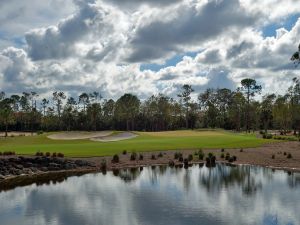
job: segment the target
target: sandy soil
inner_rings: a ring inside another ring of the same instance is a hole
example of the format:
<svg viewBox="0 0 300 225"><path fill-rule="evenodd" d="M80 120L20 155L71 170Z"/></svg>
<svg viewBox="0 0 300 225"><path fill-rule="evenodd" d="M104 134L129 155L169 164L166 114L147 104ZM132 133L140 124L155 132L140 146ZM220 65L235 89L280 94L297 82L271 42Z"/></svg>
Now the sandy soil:
<svg viewBox="0 0 300 225"><path fill-rule="evenodd" d="M248 164L269 167L277 169L283 169L293 171L300 171L300 142L278 142L280 143L275 143L256 148L251 148L243 149L242 153L239 149L225 149L224 154L229 153L233 156L233 155L237 156L237 160L234 164ZM121 168L143 166L157 165L161 165L168 164L171 159L176 162L174 159L174 153L177 151L162 151L163 157L158 157L159 152L143 152L144 159L142 160L130 161L130 152L125 155L119 154L120 159L120 163L113 164L111 161L112 157L100 157L84 158L86 160L94 162L98 166L100 166L101 161L105 158L108 164L108 169ZM225 162L225 160L220 157L222 153L220 149L203 149L203 151L206 155L210 152L213 152L216 156L218 162ZM193 154L196 150L185 150L179 152L183 153L183 157L187 157L189 154ZM292 154L292 159L288 159L284 152ZM195 156L193 162L198 163L204 161L199 161ZM156 156L156 160L152 160L151 157L153 154ZM272 159L272 155L276 155L274 159Z"/></svg>
<svg viewBox="0 0 300 225"><path fill-rule="evenodd" d="M23 136L27 136L36 135L36 133L26 132L8 132L8 136L10 137ZM5 132L0 132L0 137L5 137Z"/></svg>
<svg viewBox="0 0 300 225"><path fill-rule="evenodd" d="M138 136L138 135L135 134L130 132L121 132L123 133L119 133L114 135L98 137L91 138L91 140L95 141L106 142L111 142L125 140L134 138Z"/></svg>
<svg viewBox="0 0 300 225"><path fill-rule="evenodd" d="M48 138L56 140L74 140L85 139L89 139L97 137L104 137L112 134L112 131L108 131L90 132L82 132L73 131L69 132L62 132L55 134L49 135Z"/></svg>

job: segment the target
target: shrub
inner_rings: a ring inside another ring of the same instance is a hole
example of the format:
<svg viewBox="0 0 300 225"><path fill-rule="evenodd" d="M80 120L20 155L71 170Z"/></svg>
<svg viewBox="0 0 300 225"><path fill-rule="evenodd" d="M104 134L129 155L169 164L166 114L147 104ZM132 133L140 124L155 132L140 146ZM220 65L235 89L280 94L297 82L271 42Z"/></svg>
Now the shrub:
<svg viewBox="0 0 300 225"><path fill-rule="evenodd" d="M243 148L242 149L241 147L240 152L243 152Z"/></svg>
<svg viewBox="0 0 300 225"><path fill-rule="evenodd" d="M155 160L156 158L155 154L152 154L151 157L152 160Z"/></svg>
<svg viewBox="0 0 300 225"><path fill-rule="evenodd" d="M130 157L131 162L132 161L136 160L137 156L138 155L134 152L133 152Z"/></svg>
<svg viewBox="0 0 300 225"><path fill-rule="evenodd" d="M273 159L275 159L275 155L273 153L272 158Z"/></svg>
<svg viewBox="0 0 300 225"><path fill-rule="evenodd" d="M8 156L15 155L15 152L13 151L5 151L2 153L4 156Z"/></svg>
<svg viewBox="0 0 300 225"><path fill-rule="evenodd" d="M52 158L53 156L54 158L58 156L57 155L56 152L53 152L52 154Z"/></svg>
<svg viewBox="0 0 300 225"><path fill-rule="evenodd" d="M188 156L188 161L192 161L193 160L193 156L194 155L190 154Z"/></svg>
<svg viewBox="0 0 300 225"><path fill-rule="evenodd" d="M206 157L206 162L208 166L212 166L215 165L216 158L213 153L209 153L207 159Z"/></svg>
<svg viewBox="0 0 300 225"><path fill-rule="evenodd" d="M37 135L39 135L43 134L43 130L42 132L41 130L37 132Z"/></svg>
<svg viewBox="0 0 300 225"><path fill-rule="evenodd" d="M288 159L292 158L292 157L291 153L288 153L287 157Z"/></svg>
<svg viewBox="0 0 300 225"><path fill-rule="evenodd" d="M139 154L139 160L143 160L143 158L144 158L142 154Z"/></svg>
<svg viewBox="0 0 300 225"><path fill-rule="evenodd" d="M119 161L119 155L117 154L115 154L112 159L112 163L119 163L120 159Z"/></svg>
<svg viewBox="0 0 300 225"><path fill-rule="evenodd" d="M64 158L64 154L63 153L59 153L58 152L57 157L62 158Z"/></svg>
<svg viewBox="0 0 300 225"><path fill-rule="evenodd" d="M229 152L228 154L227 152L225 158L227 160L229 160L230 156Z"/></svg>
<svg viewBox="0 0 300 225"><path fill-rule="evenodd" d="M221 152L224 152L226 150L223 148L222 147Z"/></svg>
<svg viewBox="0 0 300 225"><path fill-rule="evenodd" d="M174 159L178 160L181 156L182 158L182 153L178 152L177 151L174 155Z"/></svg>
<svg viewBox="0 0 300 225"><path fill-rule="evenodd" d="M127 151L125 149L123 152L123 155L126 155L127 153Z"/></svg>
<svg viewBox="0 0 300 225"><path fill-rule="evenodd" d="M225 156L223 152L220 157L223 159L225 158Z"/></svg>
<svg viewBox="0 0 300 225"><path fill-rule="evenodd" d="M188 158L185 158L183 162L184 163L184 167L187 168L189 164L189 162Z"/></svg>
<svg viewBox="0 0 300 225"><path fill-rule="evenodd" d="M203 160L205 155L201 149L200 149L198 153L199 159L199 160Z"/></svg>
<svg viewBox="0 0 300 225"><path fill-rule="evenodd" d="M287 155L287 153L285 152L282 154Z"/></svg>
<svg viewBox="0 0 300 225"><path fill-rule="evenodd" d="M183 156L180 156L178 160L179 162L183 162Z"/></svg>
<svg viewBox="0 0 300 225"><path fill-rule="evenodd" d="M43 154L43 153L39 151L37 152L36 152L35 156L42 156Z"/></svg>
<svg viewBox="0 0 300 225"><path fill-rule="evenodd" d="M263 134L263 138L266 139L272 139L273 135L271 134Z"/></svg>
<svg viewBox="0 0 300 225"><path fill-rule="evenodd" d="M194 155L198 155L198 151L196 151L195 150Z"/></svg>
<svg viewBox="0 0 300 225"><path fill-rule="evenodd" d="M169 164L170 167L174 167L175 166L175 162L172 160L170 160L168 164Z"/></svg>
<svg viewBox="0 0 300 225"><path fill-rule="evenodd" d="M100 161L100 168L102 171L106 171L107 167L107 164L105 159L102 159L101 163Z"/></svg>
<svg viewBox="0 0 300 225"><path fill-rule="evenodd" d="M163 154L160 152L158 155L158 157L163 157Z"/></svg>
<svg viewBox="0 0 300 225"><path fill-rule="evenodd" d="M0 157L2 154L2 152L0 152Z"/></svg>
<svg viewBox="0 0 300 225"><path fill-rule="evenodd" d="M231 157L233 158L233 161L237 161L237 157L235 156Z"/></svg>
<svg viewBox="0 0 300 225"><path fill-rule="evenodd" d="M50 155L50 152L46 152L45 155L45 156L50 157L51 153Z"/></svg>

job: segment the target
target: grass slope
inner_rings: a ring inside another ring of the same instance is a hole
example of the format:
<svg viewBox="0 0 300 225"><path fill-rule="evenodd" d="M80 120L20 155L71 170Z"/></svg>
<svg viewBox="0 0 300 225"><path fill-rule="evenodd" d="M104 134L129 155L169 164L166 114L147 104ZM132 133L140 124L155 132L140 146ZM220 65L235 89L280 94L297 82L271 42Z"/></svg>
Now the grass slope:
<svg viewBox="0 0 300 225"><path fill-rule="evenodd" d="M107 143L96 142L88 140L52 140L47 137L50 133L37 136L4 138L0 139L0 151L14 151L18 154L22 154L27 155L34 154L38 151L47 152L60 152L70 157L84 157L97 156L112 155L116 153L121 153L123 150L140 152L145 151L180 150L203 148L236 148L257 147L266 143L274 142L274 140L268 140L257 138L254 135L238 134L222 131L170 131L168 132L136 132L139 136L133 139Z"/></svg>

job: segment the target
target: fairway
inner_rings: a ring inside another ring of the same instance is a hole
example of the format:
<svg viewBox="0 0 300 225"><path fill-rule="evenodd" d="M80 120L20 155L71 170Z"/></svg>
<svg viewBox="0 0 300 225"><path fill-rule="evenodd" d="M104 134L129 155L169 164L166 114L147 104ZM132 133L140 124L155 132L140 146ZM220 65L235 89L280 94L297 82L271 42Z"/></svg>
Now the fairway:
<svg viewBox="0 0 300 225"><path fill-rule="evenodd" d="M193 131L188 130L184 131L154 132L135 132L139 136L133 139L125 140L114 142L97 142L86 139L84 140L53 140L48 138L49 133L35 136L0 138L0 151L14 151L18 154L30 155L34 154L38 151L45 152L60 152L70 157L82 157L103 156L117 154L121 153L123 150L140 152L145 151L181 150L205 148L236 148L257 147L262 145L262 144L274 142L276 140L271 140L261 139L249 134L238 134L221 130L213 131Z"/></svg>

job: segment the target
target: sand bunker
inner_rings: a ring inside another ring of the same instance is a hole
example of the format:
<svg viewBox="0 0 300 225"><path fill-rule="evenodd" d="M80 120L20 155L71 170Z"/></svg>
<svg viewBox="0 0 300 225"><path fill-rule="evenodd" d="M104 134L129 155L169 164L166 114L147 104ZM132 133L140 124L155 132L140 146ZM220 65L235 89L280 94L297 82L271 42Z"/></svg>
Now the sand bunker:
<svg viewBox="0 0 300 225"><path fill-rule="evenodd" d="M77 140L84 139L99 138L107 136L112 134L112 131L108 131L90 132L82 132L72 131L70 132L63 132L55 134L49 135L48 138L56 140Z"/></svg>
<svg viewBox="0 0 300 225"><path fill-rule="evenodd" d="M111 142L125 140L134 138L138 136L138 135L135 134L130 132L124 132L120 133L113 135L102 137L97 137L91 138L91 140L96 141L107 142Z"/></svg>

